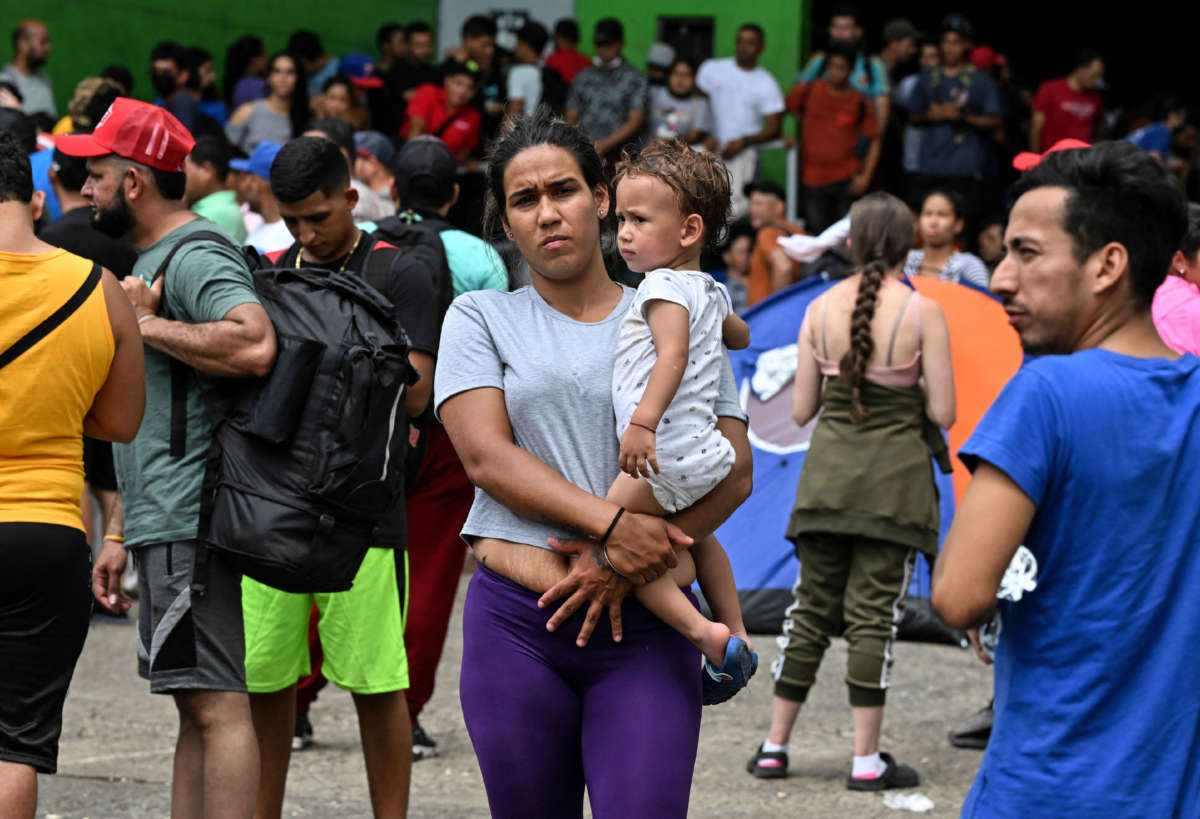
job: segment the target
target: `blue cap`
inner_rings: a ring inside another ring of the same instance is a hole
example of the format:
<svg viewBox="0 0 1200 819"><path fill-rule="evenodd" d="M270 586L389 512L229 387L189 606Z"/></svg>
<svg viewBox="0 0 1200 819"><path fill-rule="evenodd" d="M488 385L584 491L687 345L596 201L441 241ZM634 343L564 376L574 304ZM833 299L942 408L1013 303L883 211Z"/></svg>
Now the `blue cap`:
<svg viewBox="0 0 1200 819"><path fill-rule="evenodd" d="M269 180L271 167L282 146L278 142L264 141L258 144L247 159L231 159L229 165L232 169L242 172L250 172Z"/></svg>

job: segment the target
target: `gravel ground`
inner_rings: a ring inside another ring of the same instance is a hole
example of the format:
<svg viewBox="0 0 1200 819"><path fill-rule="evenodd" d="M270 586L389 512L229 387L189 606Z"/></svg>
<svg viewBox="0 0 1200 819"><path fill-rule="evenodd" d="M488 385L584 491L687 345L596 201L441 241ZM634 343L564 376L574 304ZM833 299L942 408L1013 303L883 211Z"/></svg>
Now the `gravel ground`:
<svg viewBox="0 0 1200 819"><path fill-rule="evenodd" d="M135 671L135 631L132 625L95 623L77 668L65 713L58 776L40 776L39 817L168 817L170 775L175 726L174 708L168 698L150 695ZM746 760L765 734L771 698L770 662L778 652L771 637L755 638L764 663L748 689L726 704L706 709L690 808L693 817L900 817L905 814L885 807L879 794L848 793L842 784L849 767L852 739L850 715L841 678L846 656L844 641L836 640L827 655L821 676L802 712L791 744L791 775L786 780L760 781L745 773ZM882 746L919 770L923 784L917 789L936 803L930 816L956 816L979 763L979 753L953 749L946 741L947 730L988 701L991 674L967 652L953 647L901 643L898 648ZM312 749L293 755L284 816L355 818L371 815L352 702L345 692L329 687L311 711L317 741ZM487 817L486 798L459 709L456 690L461 643L460 612L465 574L434 697L421 718L425 728L438 741L440 756L413 765L411 817Z"/></svg>

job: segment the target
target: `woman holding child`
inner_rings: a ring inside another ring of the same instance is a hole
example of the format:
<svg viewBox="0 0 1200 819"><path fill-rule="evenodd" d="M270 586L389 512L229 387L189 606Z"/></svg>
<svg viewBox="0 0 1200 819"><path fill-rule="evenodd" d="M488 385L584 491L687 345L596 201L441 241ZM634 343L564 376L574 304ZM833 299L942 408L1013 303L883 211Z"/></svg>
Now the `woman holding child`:
<svg viewBox="0 0 1200 819"><path fill-rule="evenodd" d="M725 555L710 534L750 492L750 449L725 350L706 331L704 351L689 341L702 314L720 334L728 302L699 275L683 270L720 225L708 225L687 205L706 194L687 178L673 188L632 161L625 176L662 181L669 196L651 186L622 206L619 245L630 260L684 275L700 295L684 306L658 294L632 313L636 292L609 280L599 240L615 206L591 141L580 130L545 117L520 118L495 150L489 169L489 211L528 261L533 284L511 293L478 292L458 298L445 319L435 393L436 408L477 491L464 532L480 562L465 599L461 694L463 710L495 817L581 816L585 784L595 816L686 816L703 699L727 699L754 671ZM669 457L699 458L693 480L706 491L650 489L647 474L683 483L664 467L669 426L694 358L705 351L722 362L702 379L718 378L710 394L682 411L710 419L720 463L688 450ZM621 441L614 423L614 369L620 337L640 321L643 345L670 341L670 364L651 363L643 381L615 386L641 392ZM687 587L696 576L696 564L720 623L700 618ZM687 546L701 544L703 556L691 561ZM686 362L675 367L681 332ZM573 560L551 548L579 553Z"/></svg>

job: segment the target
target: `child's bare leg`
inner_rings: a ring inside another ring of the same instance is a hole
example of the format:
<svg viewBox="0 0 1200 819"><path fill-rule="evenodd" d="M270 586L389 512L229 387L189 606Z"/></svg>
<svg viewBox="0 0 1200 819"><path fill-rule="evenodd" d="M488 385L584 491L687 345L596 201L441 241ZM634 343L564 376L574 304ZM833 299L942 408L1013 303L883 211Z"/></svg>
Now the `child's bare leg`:
<svg viewBox="0 0 1200 819"><path fill-rule="evenodd" d="M724 623L711 621L704 617L686 596L677 583L682 576L689 575L694 576L692 559L687 552L680 552L679 565L671 572L655 581L635 588L635 596L643 605L667 624L684 636L714 665L719 668L725 663L726 646L732 634L730 628ZM688 579L681 579L683 583L688 584Z"/></svg>
<svg viewBox="0 0 1200 819"><path fill-rule="evenodd" d="M654 582L635 587L635 596L644 606L695 645L709 661L718 667L723 666L726 646L731 635L730 627L724 623L708 621L691 603L681 589L680 585L689 585L696 576L696 568L688 549L678 554L679 566ZM614 482L606 498L632 512L662 516L667 514L654 497L652 489L647 481L620 474ZM719 544L713 541L717 550L723 558L724 553ZM736 622L740 625L740 608ZM734 590L734 604L736 609L736 590ZM729 584L734 583L730 571ZM729 572L727 557L724 561Z"/></svg>
<svg viewBox="0 0 1200 819"><path fill-rule="evenodd" d="M729 627L732 634L750 642L744 624L735 582L727 554L713 534L696 542L689 550L695 565L696 576L715 618Z"/></svg>

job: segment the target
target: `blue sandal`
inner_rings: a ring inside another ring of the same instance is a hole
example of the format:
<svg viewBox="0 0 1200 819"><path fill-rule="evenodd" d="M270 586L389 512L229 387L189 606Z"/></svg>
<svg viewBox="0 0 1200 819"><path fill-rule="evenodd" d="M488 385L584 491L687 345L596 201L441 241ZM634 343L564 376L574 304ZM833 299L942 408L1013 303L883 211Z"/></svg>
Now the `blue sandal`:
<svg viewBox="0 0 1200 819"><path fill-rule="evenodd" d="M703 705L710 705L725 702L746 686L758 668L758 657L757 652L752 651L744 640L738 637L730 637L726 647L724 663L719 669L713 666L709 661L705 660L702 673L703 689Z"/></svg>

